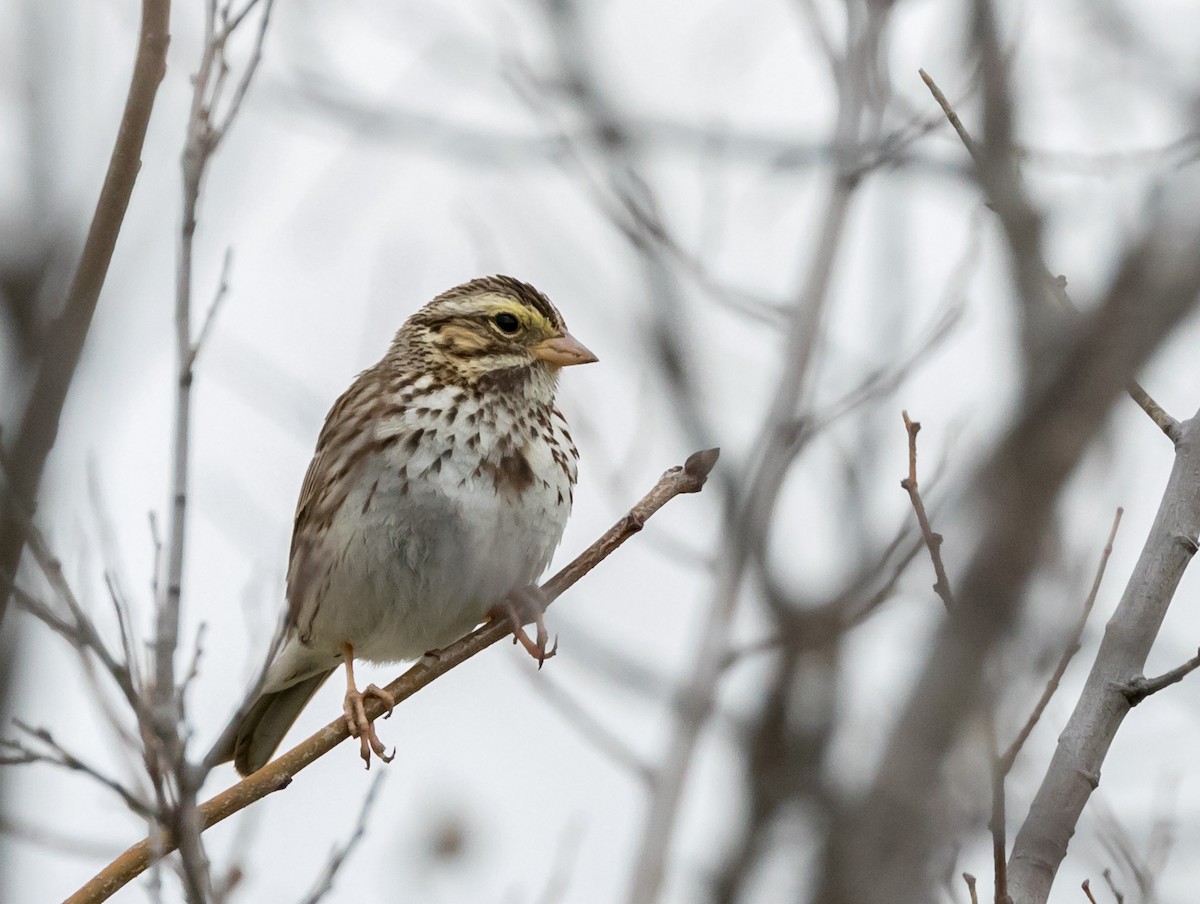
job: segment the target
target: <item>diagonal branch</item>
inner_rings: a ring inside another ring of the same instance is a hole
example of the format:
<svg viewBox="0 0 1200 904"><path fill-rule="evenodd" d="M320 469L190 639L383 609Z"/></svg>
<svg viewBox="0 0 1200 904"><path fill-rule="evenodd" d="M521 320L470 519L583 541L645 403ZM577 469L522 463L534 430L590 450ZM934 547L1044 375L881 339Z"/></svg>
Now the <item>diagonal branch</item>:
<svg viewBox="0 0 1200 904"><path fill-rule="evenodd" d="M131 811L144 818L153 818L153 808L120 782L106 775L77 757L60 745L47 728L35 728L15 718L13 722L18 729L40 742L47 748L46 752L37 751L18 741L0 740L0 750L8 750L12 753L0 754L0 765L16 765L42 762L87 775L119 796Z"/></svg>
<svg viewBox="0 0 1200 904"><path fill-rule="evenodd" d="M1057 690L1069 664L1081 646L1081 639L1099 591L1124 509L1118 508L1089 592L1085 600L1080 616L1052 674L1045 684L1042 694L1014 740L1004 752L1000 753L997 746L994 718L990 713L987 719L990 737L992 811L989 826L992 837L996 904L1012 904L1013 898L1008 894L1007 875L1007 845L1006 780L1022 748Z"/></svg>
<svg viewBox="0 0 1200 904"><path fill-rule="evenodd" d="M717 448L691 454L684 466L671 468L633 508L585 551L541 586L547 606L640 530L652 515L678 495L701 492L719 454ZM203 831L271 793L287 787L295 775L349 737L345 720L342 716L244 780L197 807L198 830ZM400 703L454 668L511 634L509 623L506 619L490 622L440 652L437 660L429 657L410 668L385 689ZM153 859L160 858L176 848L173 835L145 839L134 845L66 900L65 904L95 904L105 900L147 868ZM373 698L366 705L367 718L373 721L384 713L382 704Z"/></svg>
<svg viewBox="0 0 1200 904"><path fill-rule="evenodd" d="M335 878L344 865L347 859L365 835L368 819L386 775L381 772L373 780L363 801L354 829L345 843L334 848L329 859L317 880L312 891L303 899L302 904L317 904L331 892Z"/></svg>
<svg viewBox="0 0 1200 904"><path fill-rule="evenodd" d="M41 366L27 402L18 435L8 455L14 464L13 491L17 502L33 510L47 458L56 440L61 414L89 330L141 164L141 152L159 84L165 72L169 30L169 0L142 0L139 40L127 98L105 178L78 265L61 312L48 329ZM0 522L0 619L2 623L9 595L9 577L16 574L25 542L25 534L6 509Z"/></svg>
<svg viewBox="0 0 1200 904"><path fill-rule="evenodd" d="M1180 435L1180 425L1149 394L1136 379L1131 377L1126 384L1126 392L1173 443L1178 443ZM944 93L929 74L921 68L919 74L960 138L976 165L983 165L979 149ZM1065 308L1075 310L1067 291L1065 277L1054 277L1044 262L1039 260L1041 270L1050 290L1049 294Z"/></svg>
<svg viewBox="0 0 1200 904"><path fill-rule="evenodd" d="M1006 776L1011 770L1019 753L1041 717L1057 689L1071 661L1080 648L1083 633L1097 597L1123 514L1123 508L1117 508L1107 542L1104 548L1089 592L1074 630L1052 674L1048 680L1037 703L1017 735L1003 754L999 757L998 766L1000 773Z"/></svg>
<svg viewBox="0 0 1200 904"><path fill-rule="evenodd" d="M1181 424L1174 466L1153 524L1115 612L1110 619L1083 690L1063 732L1028 815L1015 840L1009 863L1010 881L1015 900L1037 904L1046 901L1078 819L1098 783L1101 766L1121 724L1133 705L1128 695L1129 686L1139 676L1184 572L1197 550L1197 537L1200 532L1200 413Z"/></svg>
<svg viewBox="0 0 1200 904"><path fill-rule="evenodd" d="M1165 203L1129 247L1105 297L1064 339L1049 373L1027 376L1028 391L1018 416L978 474L976 516L983 529L956 592L962 606L941 627L884 751L873 787L845 810L831 828L819 897L823 902L923 901L928 856L942 840L936 791L942 760L983 701L983 664L1006 635L1016 618L1061 490L1105 421L1119 391L1196 303L1200 286L1200 259L1185 251L1200 241L1200 221L1193 206ZM1175 474L1145 557L1127 595L1138 617L1109 628L1100 658L1116 646L1123 667L1110 659L1090 680L1092 699L1083 702L1055 757L1053 791L1036 803L1039 818L1027 820L1016 840L1008 871L1010 892L1016 901L1044 902L1045 894L1030 895L1028 882L1035 873L1046 894L1116 728L1129 706L1123 695L1108 686L1113 677L1126 681L1139 671L1184 566L1195 551L1200 494L1200 418L1181 425ZM1037 822L1039 839L1021 837ZM1062 794L1072 798L1064 813Z"/></svg>

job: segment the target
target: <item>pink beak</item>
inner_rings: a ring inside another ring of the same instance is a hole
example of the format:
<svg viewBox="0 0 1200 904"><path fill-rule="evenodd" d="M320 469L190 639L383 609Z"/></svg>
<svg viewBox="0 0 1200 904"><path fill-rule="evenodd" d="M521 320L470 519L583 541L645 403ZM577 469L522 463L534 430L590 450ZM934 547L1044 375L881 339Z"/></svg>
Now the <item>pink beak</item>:
<svg viewBox="0 0 1200 904"><path fill-rule="evenodd" d="M534 356L544 362L553 366L561 367L597 362L597 357L581 343L567 332L560 336L545 340L532 347L531 352Z"/></svg>

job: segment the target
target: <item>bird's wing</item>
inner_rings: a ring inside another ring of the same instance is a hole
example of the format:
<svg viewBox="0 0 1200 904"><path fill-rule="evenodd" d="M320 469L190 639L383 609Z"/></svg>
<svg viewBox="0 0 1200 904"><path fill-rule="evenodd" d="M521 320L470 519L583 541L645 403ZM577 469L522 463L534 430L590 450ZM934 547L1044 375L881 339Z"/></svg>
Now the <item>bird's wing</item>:
<svg viewBox="0 0 1200 904"><path fill-rule="evenodd" d="M295 515L289 558L288 580L289 626L297 624L304 595L301 588L312 579L320 566L319 541L352 489L355 469L378 445L372 427L378 413L374 408L379 396L376 368L370 368L360 374L346 391L337 399L327 415L317 442L316 448L302 484Z"/></svg>

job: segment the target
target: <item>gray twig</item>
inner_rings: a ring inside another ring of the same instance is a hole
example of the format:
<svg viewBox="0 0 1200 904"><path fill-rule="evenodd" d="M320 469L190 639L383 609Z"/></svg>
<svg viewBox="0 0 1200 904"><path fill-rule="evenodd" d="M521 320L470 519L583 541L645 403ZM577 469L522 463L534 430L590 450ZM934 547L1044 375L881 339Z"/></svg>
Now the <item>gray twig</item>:
<svg viewBox="0 0 1200 904"><path fill-rule="evenodd" d="M37 763L46 763L86 775L117 794L132 812L147 819L154 819L155 811L153 807L115 779L109 777L63 748L46 728L35 728L15 718L13 724L28 735L40 742L48 749L43 753L14 740L0 740L0 748L12 752L0 755L0 765L13 765Z"/></svg>
<svg viewBox="0 0 1200 904"><path fill-rule="evenodd" d="M1195 656L1179 666L1155 678L1135 677L1124 687L1123 691L1131 707L1139 704L1147 697L1179 682L1190 673L1200 667L1200 652Z"/></svg>
<svg viewBox="0 0 1200 904"><path fill-rule="evenodd" d="M368 819L386 774L379 771L373 780L363 801L354 829L345 843L334 848L321 874L316 881L313 888L300 904L317 904L332 890L334 881L338 873L365 833Z"/></svg>

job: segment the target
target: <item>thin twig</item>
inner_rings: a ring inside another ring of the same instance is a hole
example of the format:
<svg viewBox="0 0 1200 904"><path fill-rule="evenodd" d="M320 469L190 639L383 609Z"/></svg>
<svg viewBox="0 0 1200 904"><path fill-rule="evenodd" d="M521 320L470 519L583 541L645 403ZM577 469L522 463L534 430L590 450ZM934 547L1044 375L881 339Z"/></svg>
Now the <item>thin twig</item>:
<svg viewBox="0 0 1200 904"><path fill-rule="evenodd" d="M1147 697L1177 683L1193 671L1200 667L1200 650L1197 655L1181 665L1155 678L1149 678L1141 677L1131 680L1124 690L1125 695L1131 707L1139 704Z"/></svg>
<svg viewBox="0 0 1200 904"><path fill-rule="evenodd" d="M1154 400L1135 378L1130 378L1126 384L1126 392L1174 444L1178 444L1181 434L1180 424ZM923 69L919 69L920 76L958 134L968 152L977 166L981 163L979 150L949 101L931 76ZM1070 309L1075 310L1066 289L1066 278L1053 276L1042 260L1040 265L1051 291L1051 296Z"/></svg>
<svg viewBox="0 0 1200 904"><path fill-rule="evenodd" d="M162 576L163 558L163 543L160 529L158 523L157 515L152 510L147 513L149 528L153 551L153 569L151 577L151 587L152 597L155 601L159 598L160 586Z"/></svg>
<svg viewBox="0 0 1200 904"><path fill-rule="evenodd" d="M206 343L219 310L228 293L232 263L232 247L226 249L219 278L217 289L207 311L201 327L192 345L187 357L186 366L190 371L195 365L196 359Z"/></svg>
<svg viewBox="0 0 1200 904"><path fill-rule="evenodd" d="M51 822L58 814L48 814L46 825L11 815L0 817L0 835L24 845L31 845L41 850L93 862L110 858L119 850L111 842L87 835L74 835ZM98 827L93 827L99 835L103 830Z"/></svg>
<svg viewBox="0 0 1200 904"><path fill-rule="evenodd" d="M901 481L901 486L908 494L918 520L923 538L930 555L935 573L936 579L933 589L942 600L947 611L952 613L956 608L954 599L941 555L943 536L933 531L925 506L919 491L917 475L917 434L921 428L920 422L911 420L906 410L902 414L908 437L909 463L908 476Z"/></svg>
<svg viewBox="0 0 1200 904"><path fill-rule="evenodd" d="M184 563L187 543L190 470L192 393L197 359L210 333L228 288L231 253L226 250L215 296L195 337L192 326L192 298L194 245L202 187L211 159L230 129L261 60L273 0L264 0L249 62L245 63L231 98L220 113L230 69L226 56L227 41L255 3L251 1L233 20L228 2L218 9L218 0L205 0L204 47L193 81L181 163L182 187L182 213L177 238L174 320L175 334L174 412L171 444L170 509L165 546L165 576L157 594L153 640L152 730L144 733L147 740L145 762L159 803L158 822L180 852L179 871L188 903L198 904L213 897L208 862L200 841L201 828L196 811L198 789L211 765L206 758L197 764L188 762L184 695L190 676L179 682L175 662L180 638Z"/></svg>
<svg viewBox="0 0 1200 904"><path fill-rule="evenodd" d="M10 484L8 496L8 515L57 599L68 610L70 622L54 612L50 607L12 583L13 575L0 574L0 579L6 579L12 588L12 594L21 605L78 648L92 650L136 712L139 708L139 698L127 664L119 662L101 636L94 622L80 603L62 571L61 563L54 554L18 498L14 494ZM0 452L0 470L10 475L11 461Z"/></svg>
<svg viewBox="0 0 1200 904"><path fill-rule="evenodd" d="M566 901L572 875L584 837L583 825L576 819L565 826L560 837L555 854L551 859L551 871L543 891L536 899L537 904L557 904Z"/></svg>
<svg viewBox="0 0 1200 904"><path fill-rule="evenodd" d="M1105 868L1102 873L1104 879L1114 897L1117 904L1124 904L1124 894L1118 889L1113 880L1111 869Z"/></svg>
<svg viewBox="0 0 1200 904"><path fill-rule="evenodd" d="M13 753L0 755L0 765L16 765L42 762L86 775L117 794L131 811L146 819L154 818L154 809L115 779L103 774L62 747L46 728L34 728L14 717L13 723L17 728L39 741L50 750L46 753L38 752L16 741L0 739L0 747Z"/></svg>
<svg viewBox="0 0 1200 904"><path fill-rule="evenodd" d="M1007 870L1006 811L1006 779L1027 739L1055 693L1070 662L1081 646L1081 639L1098 593L1123 512L1118 508L1080 617L1052 675L1048 680L1037 703L1016 737L1003 754L997 751L994 719L989 713L989 754L991 758L991 782L992 810L989 826L992 839L993 852L995 904L1012 904L1012 899L1008 892Z"/></svg>
<svg viewBox="0 0 1200 904"><path fill-rule="evenodd" d="M659 767L644 817L626 900L631 904L650 904L660 899L684 793L703 731L711 715L724 672L721 666L747 574L761 550L767 548L773 515L793 463L794 425L806 392L811 388L827 315L838 252L844 240L860 179L862 142L877 132L878 123L866 114L870 91L865 78L884 28L888 8L878 5L868 14L879 25L847 38L846 78L841 90L833 136L839 149L817 220L822 225L811 245L804 245L809 264L788 318L781 359L784 363L752 447L756 451L738 485L729 484L725 528L731 540L722 550L704 623L682 691L673 729ZM577 4L556 4L554 10L567 10L554 25L564 67L589 93L598 110L604 110L597 82L582 64L567 58L573 43L564 37L579 34ZM651 285L672 286L666 261L654 253L659 238L653 227L659 220L641 221L641 230L630 237L641 253ZM695 389L685 367L677 367L669 383L691 430L707 429L695 405ZM678 331L678 304L660 303L656 332L663 354L685 357ZM772 610L781 623L789 613Z"/></svg>
<svg viewBox="0 0 1200 904"><path fill-rule="evenodd" d="M615 733L589 712L551 677L529 667L521 667L520 674L533 684L539 696L595 747L607 755L615 762L627 770L644 784L648 784L652 774L649 765Z"/></svg>
<svg viewBox="0 0 1200 904"><path fill-rule="evenodd" d="M257 2L253 0L232 18L228 5L220 11L223 24L218 30L216 2L206 3L204 50L195 75L182 161L183 193L176 266L175 322L177 369L175 377L175 407L172 461L171 513L166 544L166 572L164 592L157 597L158 609L154 640L155 658L155 681L161 733L168 733L179 718L170 706L175 690L174 657L178 643L188 499L191 395L196 360L209 335L227 291L232 260L232 249L226 249L216 293L197 335L193 338L191 320L194 240L197 228L200 193L209 163L232 126L260 62L274 0L264 0L251 53L217 126L215 124L229 67L225 57L226 42Z"/></svg>
<svg viewBox="0 0 1200 904"><path fill-rule="evenodd" d="M351 853L364 836L369 815L385 777L385 773L379 771L374 779L363 801L357 821L351 834L344 844L334 848L325 867L310 893L304 898L302 904L316 904L332 890L334 880Z"/></svg>
<svg viewBox="0 0 1200 904"><path fill-rule="evenodd" d="M1037 703L1017 735L998 761L1003 775L1007 775L1011 770L1024 744L1041 717L1058 687L1073 657L1080 649L1082 636L1099 591L1123 513L1123 507L1116 510L1110 532L1079 619L1054 671L1048 680Z"/></svg>
<svg viewBox="0 0 1200 904"><path fill-rule="evenodd" d="M1098 904L1090 889L1090 880L1086 879L1081 883L1081 887L1087 898L1090 904Z"/></svg>
<svg viewBox="0 0 1200 904"><path fill-rule="evenodd" d="M1179 422L1163 409L1148 393L1136 379L1130 379L1126 385L1126 391L1130 396L1173 443L1178 443L1181 435L1181 428Z"/></svg>
<svg viewBox="0 0 1200 904"><path fill-rule="evenodd" d="M207 629L207 623L201 622L197 629L193 647L191 663L179 687L179 695L185 694L193 681L198 677L200 664L203 657L204 647L204 639Z"/></svg>
<svg viewBox="0 0 1200 904"><path fill-rule="evenodd" d="M997 751L996 730L994 712L989 710L985 715L985 722L988 738L988 754L990 759L991 813L988 826L992 841L993 856L994 894L994 904L1013 904L1007 889L1007 823L1005 782L1007 773L1002 769L1001 759Z"/></svg>
<svg viewBox="0 0 1200 904"><path fill-rule="evenodd" d="M547 606L640 530L652 515L678 495L701 492L720 451L712 449L690 455L685 465L668 470L645 497L590 547L540 587ZM295 775L349 737L345 717L340 717L263 768L196 808L201 832L268 795L288 786ZM427 657L401 675L385 688L399 703L454 668L512 634L508 619L488 623L440 652L438 658ZM149 837L132 846L68 899L64 904L95 904L105 900L147 868L153 857L162 857L175 848L175 839L167 834L156 847ZM366 703L366 717L372 721L383 714L383 705L373 698Z"/></svg>
<svg viewBox="0 0 1200 904"><path fill-rule="evenodd" d="M979 155L972 138L961 121L953 107L940 88L923 68L918 70L920 76L945 114L948 120L959 136L962 142L974 161L979 162Z"/></svg>
<svg viewBox="0 0 1200 904"><path fill-rule="evenodd" d="M244 67L242 75L234 89L233 95L218 128L216 141L223 139L239 112L252 80L261 62L266 35L274 5L274 0L263 0L261 14L250 57ZM251 8L256 5L257 0L252 0L231 25L229 31L233 30Z"/></svg>
<svg viewBox="0 0 1200 904"><path fill-rule="evenodd" d="M965 872L961 875L968 888L971 904L978 904L977 883L976 877L969 873Z"/></svg>
<svg viewBox="0 0 1200 904"><path fill-rule="evenodd" d="M232 3L222 9L223 28L219 38L224 41L235 32L245 18L256 6L259 0L247 0L245 5L237 14L231 14Z"/></svg>

